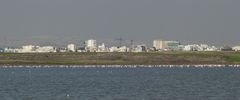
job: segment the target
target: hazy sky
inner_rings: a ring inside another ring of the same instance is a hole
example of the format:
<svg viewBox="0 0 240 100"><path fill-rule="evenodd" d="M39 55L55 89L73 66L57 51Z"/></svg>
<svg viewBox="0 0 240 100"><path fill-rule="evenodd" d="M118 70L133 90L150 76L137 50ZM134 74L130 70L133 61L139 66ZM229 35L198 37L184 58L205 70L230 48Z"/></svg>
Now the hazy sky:
<svg viewBox="0 0 240 100"><path fill-rule="evenodd" d="M240 45L240 0L0 0L0 46L5 46L7 45L14 46L31 43L45 45L57 45L62 44L64 45L71 42L79 44L83 41L90 38L94 38L102 42L108 42L106 44L115 43L115 39L121 37L125 39L127 44L129 40L133 40L137 42L151 44L153 39L178 40L184 42L196 42L218 44Z"/></svg>

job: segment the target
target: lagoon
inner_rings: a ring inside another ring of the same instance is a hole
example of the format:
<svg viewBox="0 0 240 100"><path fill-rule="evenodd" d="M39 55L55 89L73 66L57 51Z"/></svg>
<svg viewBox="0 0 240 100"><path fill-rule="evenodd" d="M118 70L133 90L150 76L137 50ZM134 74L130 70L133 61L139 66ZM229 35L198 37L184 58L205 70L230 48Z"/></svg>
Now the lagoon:
<svg viewBox="0 0 240 100"><path fill-rule="evenodd" d="M234 67L222 67L218 68L200 67L155 67L149 68L145 67L129 68L131 67L123 68L118 68L110 67L106 68L90 67L22 67L0 68L0 97L4 100L210 100L235 100L240 99L239 92L240 94L240 68Z"/></svg>

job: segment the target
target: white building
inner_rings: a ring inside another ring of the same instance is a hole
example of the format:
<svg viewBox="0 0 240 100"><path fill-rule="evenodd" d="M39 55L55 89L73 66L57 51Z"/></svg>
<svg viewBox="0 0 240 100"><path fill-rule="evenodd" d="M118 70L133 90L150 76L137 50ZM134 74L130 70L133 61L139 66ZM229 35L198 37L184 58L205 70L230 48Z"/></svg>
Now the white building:
<svg viewBox="0 0 240 100"><path fill-rule="evenodd" d="M76 52L77 48L78 47L74 44L69 44L67 47L68 51L71 52Z"/></svg>
<svg viewBox="0 0 240 100"><path fill-rule="evenodd" d="M194 50L194 45L186 45L183 47L183 51L194 51L195 49Z"/></svg>
<svg viewBox="0 0 240 100"><path fill-rule="evenodd" d="M19 53L43 53L56 52L56 48L55 48L52 46L42 46L44 47L29 45L25 45L27 46L23 46L22 49L19 50Z"/></svg>
<svg viewBox="0 0 240 100"><path fill-rule="evenodd" d="M37 47L38 46L28 45L24 45L26 46L22 46L22 49L18 52L23 53L31 53L35 51L36 51Z"/></svg>
<svg viewBox="0 0 240 100"><path fill-rule="evenodd" d="M125 46L123 46L119 48L119 52L129 52L130 50L131 49Z"/></svg>
<svg viewBox="0 0 240 100"><path fill-rule="evenodd" d="M22 49L10 48L4 48L4 52L9 53L20 53L18 52Z"/></svg>
<svg viewBox="0 0 240 100"><path fill-rule="evenodd" d="M120 47L116 47L114 46L108 49L110 50L108 51L113 52L129 52L131 50L125 46Z"/></svg>
<svg viewBox="0 0 240 100"><path fill-rule="evenodd" d="M146 52L147 50L146 45L137 45L136 48L135 47L133 52Z"/></svg>
<svg viewBox="0 0 240 100"><path fill-rule="evenodd" d="M103 45L99 45L98 48L97 52L108 52L108 47L107 49L104 43L101 44Z"/></svg>
<svg viewBox="0 0 240 100"><path fill-rule="evenodd" d="M236 51L240 51L240 46L236 46L232 47L233 50Z"/></svg>
<svg viewBox="0 0 240 100"><path fill-rule="evenodd" d="M118 47L114 46L112 47L110 47L109 50L111 52L118 52L119 51Z"/></svg>
<svg viewBox="0 0 240 100"><path fill-rule="evenodd" d="M183 51L218 51L218 47L217 49L215 46L210 46L206 44L199 44L201 45L195 44L191 44L193 45L185 45L183 49Z"/></svg>
<svg viewBox="0 0 240 100"><path fill-rule="evenodd" d="M219 51L219 49L218 48L214 46L211 46L206 49L204 50L207 51Z"/></svg>
<svg viewBox="0 0 240 100"><path fill-rule="evenodd" d="M25 45L27 46L22 46L22 48L13 49L9 48L5 48L6 53L7 52L18 53L43 53L56 52L56 48L55 48L51 46L42 46L44 47L29 45Z"/></svg>
<svg viewBox="0 0 240 100"><path fill-rule="evenodd" d="M40 47L36 48L36 51L34 52L43 53L56 52L57 52L56 48L55 48L52 46L42 46L44 47Z"/></svg>
<svg viewBox="0 0 240 100"><path fill-rule="evenodd" d="M96 52L97 50L97 41L95 40L92 39L85 41L85 49L90 52Z"/></svg>
<svg viewBox="0 0 240 100"><path fill-rule="evenodd" d="M97 48L97 41L92 39L85 41L85 47L90 48Z"/></svg>

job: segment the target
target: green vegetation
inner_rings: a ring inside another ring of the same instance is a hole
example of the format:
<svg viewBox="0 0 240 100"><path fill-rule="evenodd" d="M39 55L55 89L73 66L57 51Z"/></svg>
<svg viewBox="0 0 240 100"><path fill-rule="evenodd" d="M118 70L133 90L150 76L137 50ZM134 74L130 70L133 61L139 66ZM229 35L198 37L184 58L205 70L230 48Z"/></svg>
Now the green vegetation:
<svg viewBox="0 0 240 100"><path fill-rule="evenodd" d="M137 53L0 53L0 64L3 65L7 64L12 65L27 65L25 64L32 65L122 65L141 64L152 65L173 64L240 64L240 52L179 52L174 51L170 52L159 52Z"/></svg>
<svg viewBox="0 0 240 100"><path fill-rule="evenodd" d="M236 54L226 55L225 54L225 58L227 62L236 64L240 64L240 54L238 53L239 54L234 53Z"/></svg>

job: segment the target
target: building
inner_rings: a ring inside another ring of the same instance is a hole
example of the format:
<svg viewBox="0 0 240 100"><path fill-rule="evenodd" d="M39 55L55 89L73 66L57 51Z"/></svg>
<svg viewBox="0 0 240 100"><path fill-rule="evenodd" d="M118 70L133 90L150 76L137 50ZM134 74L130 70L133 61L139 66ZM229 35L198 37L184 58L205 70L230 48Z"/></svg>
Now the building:
<svg viewBox="0 0 240 100"><path fill-rule="evenodd" d="M35 51L37 51L35 50L39 47L38 46L28 45L26 45L21 47L23 48L18 52L23 53L31 53Z"/></svg>
<svg viewBox="0 0 240 100"><path fill-rule="evenodd" d="M97 41L92 39L85 41L85 47L90 48L97 48Z"/></svg>
<svg viewBox="0 0 240 100"><path fill-rule="evenodd" d="M156 48L154 47L150 47L152 48L147 48L147 52L155 52L156 50Z"/></svg>
<svg viewBox="0 0 240 100"><path fill-rule="evenodd" d="M153 43L153 47L157 49L155 50L161 50L166 49L166 45L165 41L161 40L154 40Z"/></svg>
<svg viewBox="0 0 240 100"><path fill-rule="evenodd" d="M178 41L168 41L158 40L154 40L153 43L153 47L157 49L155 50L179 50L179 48L180 42Z"/></svg>
<svg viewBox="0 0 240 100"><path fill-rule="evenodd" d="M18 53L22 50L21 49L15 48L11 48L7 47L9 48L4 48L4 52L9 53Z"/></svg>
<svg viewBox="0 0 240 100"><path fill-rule="evenodd" d="M76 52L77 48L78 47L74 44L69 44L67 47L68 51L71 52Z"/></svg>
<svg viewBox="0 0 240 100"><path fill-rule="evenodd" d="M219 51L219 49L217 47L213 46L209 46L209 47L204 50L207 51Z"/></svg>
<svg viewBox="0 0 240 100"><path fill-rule="evenodd" d="M232 50L236 51L240 51L240 46L236 46L232 47Z"/></svg>
<svg viewBox="0 0 240 100"><path fill-rule="evenodd" d="M25 45L27 46L23 46L22 49L19 50L19 53L45 53L56 52L57 51L56 48L55 48L52 46L45 46L39 47L41 46Z"/></svg>
<svg viewBox="0 0 240 100"><path fill-rule="evenodd" d="M97 52L108 52L108 47L107 49L104 43L102 43L102 44L98 46L98 48Z"/></svg>
<svg viewBox="0 0 240 100"><path fill-rule="evenodd" d="M41 47L39 46L35 49L37 50L33 52L42 53L52 53L50 52L54 53L52 52L57 52L57 49L55 47L51 46L45 46Z"/></svg>
<svg viewBox="0 0 240 100"><path fill-rule="evenodd" d="M192 44L190 45L186 45L183 47L183 51L219 51L217 50L219 49L214 46L210 46L206 44L199 44L201 45L197 44Z"/></svg>
<svg viewBox="0 0 240 100"><path fill-rule="evenodd" d="M220 50L223 51L233 51L232 47L226 45L226 46L221 47Z"/></svg>
<svg viewBox="0 0 240 100"><path fill-rule="evenodd" d="M165 49L170 50L175 50L173 51L178 50L179 50L180 42L178 41L165 41L165 45L166 45Z"/></svg>
<svg viewBox="0 0 240 100"><path fill-rule="evenodd" d="M118 47L114 46L110 48L109 47L109 52L129 52L130 50L130 48L125 47L127 46Z"/></svg>
<svg viewBox="0 0 240 100"><path fill-rule="evenodd" d="M186 45L183 47L183 51L196 51L196 46L194 45Z"/></svg>
<svg viewBox="0 0 240 100"><path fill-rule="evenodd" d="M97 41L92 39L85 41L85 47L86 51L91 52L96 52L97 50Z"/></svg>
<svg viewBox="0 0 240 100"><path fill-rule="evenodd" d="M86 52L86 51L85 47L78 47L77 52Z"/></svg>
<svg viewBox="0 0 240 100"><path fill-rule="evenodd" d="M135 49L134 47L134 52L146 52L147 50L147 49L146 45L137 45Z"/></svg>
<svg viewBox="0 0 240 100"><path fill-rule="evenodd" d="M58 47L57 52L68 52L67 48L59 48Z"/></svg>
<svg viewBox="0 0 240 100"><path fill-rule="evenodd" d="M4 49L0 48L0 53L3 53L4 51Z"/></svg>

